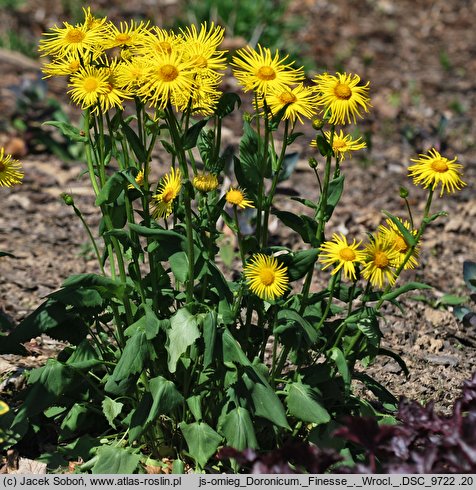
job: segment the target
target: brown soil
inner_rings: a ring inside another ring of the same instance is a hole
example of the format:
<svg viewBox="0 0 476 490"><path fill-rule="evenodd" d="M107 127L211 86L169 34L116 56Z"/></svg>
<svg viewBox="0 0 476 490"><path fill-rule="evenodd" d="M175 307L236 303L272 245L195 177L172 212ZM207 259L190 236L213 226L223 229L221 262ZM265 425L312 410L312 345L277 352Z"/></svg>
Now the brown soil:
<svg viewBox="0 0 476 490"><path fill-rule="evenodd" d="M418 217L424 206L425 192L414 187L405 174L410 159L434 146L448 156L456 155L464 166L467 188L455 195L436 199L432 209L449 213L432 224L424 240L419 268L404 276L431 284L433 290L425 294L430 302L445 294L468 295L462 276L463 260L476 260L476 212L473 188L476 154L473 122L476 115L476 57L472 21L476 14L476 4L469 0L428 0L391 2L387 0L348 1L293 1L289 15L301 16L303 26L293 41L301 47L303 56L313 60L318 69L352 71L371 81L372 113L357 127L371 142L370 150L345 162L346 189L342 200L333 217L329 231L340 231L362 240L382 222L382 208L399 215L406 212L398 191L401 185L411 188L411 201ZM24 184L12 190L0 188L0 250L13 252L17 258L0 258L0 309L17 323L38 306L44 296L53 291L72 273L96 271L96 265L80 223L60 198L62 191L73 193L78 206L92 227L97 225L92 193L79 163L66 163L46 153L31 138L31 133L15 131L11 126L16 96L29 80L38 83L38 72L31 63L17 55L9 58L6 53L0 53L0 62L5 68L0 84L0 143L15 147L25 169ZM459 392L462 382L472 374L476 359L476 332L467 331L448 309L435 309L427 303L414 301L407 295L404 312L388 307L381 327L384 334L382 345L400 354L409 367L410 375L407 379L393 360L381 357L370 369L370 373L396 395L404 395L424 402L435 401L439 410L448 411ZM311 199L317 197L317 185L307 164L311 152L307 142L315 135L307 128L307 135L293 146L301 157L292 178L280 185L278 207L303 211L288 195L293 192ZM62 20L59 2L34 0L24 2L24 14L31 24L30 34L39 35L42 30ZM272 222L273 241L296 247L296 236ZM45 357L45 340L37 339L29 345L33 355L21 362L33 365ZM64 110L78 116L68 105L61 85L49 83L49 94L64 104ZM238 140L241 127L232 124L227 133L228 142L235 145ZM141 9L141 2L137 2L123 15L125 19ZM314 288L329 276L319 272ZM13 365L19 360L3 355L3 361ZM120 14L120 2L114 2L113 12ZM37 120L28 122L34 126L44 121L36 113ZM2 13L2 26L11 21ZM161 166L157 164L153 172L158 175ZM164 8L161 17L171 14Z"/></svg>

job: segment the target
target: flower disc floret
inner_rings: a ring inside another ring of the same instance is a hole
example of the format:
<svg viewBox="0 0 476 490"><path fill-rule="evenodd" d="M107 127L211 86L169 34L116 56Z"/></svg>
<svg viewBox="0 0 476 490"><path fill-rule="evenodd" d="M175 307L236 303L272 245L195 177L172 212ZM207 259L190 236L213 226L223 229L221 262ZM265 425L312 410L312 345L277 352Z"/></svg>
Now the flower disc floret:
<svg viewBox="0 0 476 490"><path fill-rule="evenodd" d="M318 101L319 105L323 106L323 117L329 117L329 124L338 124L342 125L347 123L356 122L356 117L362 118L362 111L367 113L370 106L370 100L368 96L369 88L369 81L364 85L359 85L360 81L360 77L354 74L338 73L334 76L326 73L318 76L314 79L319 96Z"/></svg>
<svg viewBox="0 0 476 490"><path fill-rule="evenodd" d="M425 189L430 188L433 192L441 183L441 188L440 197L444 194L445 190L448 194L462 189L466 184L462 179L462 165L456 163L457 157L451 160L443 156L433 148L426 154L420 154L418 159L410 159L416 164L408 167L409 172L408 176L413 178L414 185L422 185Z"/></svg>
<svg viewBox="0 0 476 490"><path fill-rule="evenodd" d="M288 287L289 279L287 273L287 268L274 257L259 253L253 256L245 267L244 270L246 281L251 291L262 299L267 300L273 300L282 297L285 293Z"/></svg>

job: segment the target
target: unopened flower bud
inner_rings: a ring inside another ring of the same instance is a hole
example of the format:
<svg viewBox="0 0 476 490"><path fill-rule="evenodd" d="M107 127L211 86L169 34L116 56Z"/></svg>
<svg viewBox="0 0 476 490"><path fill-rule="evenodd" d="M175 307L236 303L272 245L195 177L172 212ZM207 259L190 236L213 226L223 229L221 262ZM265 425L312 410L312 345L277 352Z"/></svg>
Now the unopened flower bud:
<svg viewBox="0 0 476 490"><path fill-rule="evenodd" d="M310 159L309 157L308 163L311 169L317 169L318 165L318 163L316 159L312 157Z"/></svg>
<svg viewBox="0 0 476 490"><path fill-rule="evenodd" d="M74 206L74 202L73 198L70 194L64 193L60 195L61 196L66 205L70 206Z"/></svg>
<svg viewBox="0 0 476 490"><path fill-rule="evenodd" d="M402 186L400 188L400 196L402 199L406 199L408 197L409 193L408 189Z"/></svg>
<svg viewBox="0 0 476 490"><path fill-rule="evenodd" d="M319 130L323 127L325 123L326 122L319 118L315 118L312 122L312 126L314 130L318 131Z"/></svg>

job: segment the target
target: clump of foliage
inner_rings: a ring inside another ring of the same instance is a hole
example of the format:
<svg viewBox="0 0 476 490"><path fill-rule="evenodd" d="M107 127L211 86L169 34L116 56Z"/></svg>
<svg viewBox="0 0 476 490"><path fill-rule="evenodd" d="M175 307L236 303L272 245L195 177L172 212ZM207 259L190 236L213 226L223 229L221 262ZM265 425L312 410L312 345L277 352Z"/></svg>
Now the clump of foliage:
<svg viewBox="0 0 476 490"><path fill-rule="evenodd" d="M81 129L61 120L49 122L85 148L86 168L101 219L98 231L92 231L72 195L64 194L64 202L82 222L98 259L98 272L71 276L7 336L2 335L1 352L25 352L22 343L43 333L68 343L56 358L29 373L28 388L9 404L12 408L0 419L5 448L47 440L49 449L39 456L53 467L82 458L78 471L132 473L170 460L174 471L183 471L186 465L198 471L234 471L237 465L215 458L219 447L264 450L280 447L290 437L324 446L345 416L372 416L377 421L393 421L398 400L372 377L355 369L358 360L365 367L379 355L389 355L406 368L398 354L380 348L382 305L389 303L400 306L400 294L429 287L421 282L402 282L403 271L417 266L425 228L442 214L430 212L436 189L448 194L463 188L462 166L432 150L413 160L408 176L428 191L423 214L417 221L403 192L405 218L385 213L386 221L363 241L337 234L326 238L328 223L343 194L347 159L366 144L342 130L370 111L369 85L353 73L321 74L306 85L303 70L287 58L262 46L239 49L230 64L243 93L250 92L254 112L243 116L243 131L238 154L233 156L232 186L224 185L225 164L230 155L222 147L222 127L226 118L241 105L240 95L221 92L220 83L228 66L224 52L218 49L225 33L222 27L204 24L172 32L141 22L114 24L85 10L82 24L55 26L40 40L40 53L52 59L44 65L45 76L67 76L71 100L84 110ZM316 137L308 142L317 156L309 161L319 197L295 197L303 211L299 214L280 209L275 201L278 184L290 176L289 147L303 135L299 127L311 120ZM232 278L227 278L218 262L221 218L236 236L239 253ZM303 246L297 250L270 244L268 223L272 214L301 237ZM18 168L1 153L0 182L19 183ZM352 392L353 379L361 380L380 400L378 409ZM160 146L167 172L157 181L152 156ZM252 234L244 234L240 216L244 209L252 210ZM317 273L328 280L328 286L314 292L311 287Z"/></svg>
<svg viewBox="0 0 476 490"><path fill-rule="evenodd" d="M397 415L398 424L392 425L379 425L374 417L348 417L343 427L334 432L333 436L343 438L351 442L354 460L343 465L343 459L336 450L329 449L325 450L297 441L287 442L282 448L261 454L253 450L237 451L232 448L224 448L220 453L221 458L234 458L241 466L243 471L255 473L321 473L325 472L338 473L350 473L447 474L476 473L476 438L474 432L474 425L476 421L476 373L472 378L464 383L461 397L455 402L451 415L442 415L435 412L433 403L424 406L414 401L403 398L400 402Z"/></svg>

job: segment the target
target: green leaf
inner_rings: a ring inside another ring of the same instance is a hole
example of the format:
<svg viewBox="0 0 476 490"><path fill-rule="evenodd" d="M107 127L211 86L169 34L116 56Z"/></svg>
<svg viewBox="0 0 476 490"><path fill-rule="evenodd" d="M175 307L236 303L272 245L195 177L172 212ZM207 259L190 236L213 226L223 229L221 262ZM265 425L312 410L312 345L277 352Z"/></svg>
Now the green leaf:
<svg viewBox="0 0 476 490"><path fill-rule="evenodd" d="M372 346L377 347L379 346L380 341L382 334L379 328L378 321L374 314L370 316L365 318L360 319L357 324L357 328L362 332L369 341Z"/></svg>
<svg viewBox="0 0 476 490"><path fill-rule="evenodd" d="M129 223L129 228L140 236L151 238L156 242L157 246L154 252L158 260L168 260L171 255L176 252L182 250L186 250L186 237L172 230L166 230L162 228L150 228L132 223Z"/></svg>
<svg viewBox="0 0 476 490"><path fill-rule="evenodd" d="M145 149L136 133L133 130L125 121L121 121L122 129L127 140L134 153L138 160L142 165L146 162L147 158L146 150Z"/></svg>
<svg viewBox="0 0 476 490"><path fill-rule="evenodd" d="M116 172L110 176L103 187L100 191L96 198L95 202L96 206L100 206L104 204L109 204L114 202L125 188L126 184L126 180L121 172Z"/></svg>
<svg viewBox="0 0 476 490"><path fill-rule="evenodd" d="M125 331L125 335L130 336L134 334L136 330L140 330L145 332L147 340L152 340L157 337L162 324L167 320L159 320L154 312L149 305L145 304L141 304L140 309L145 313L139 319L128 327Z"/></svg>
<svg viewBox="0 0 476 490"><path fill-rule="evenodd" d="M121 412L124 404L116 401L106 396L102 403L102 409L105 416L108 422L114 429L116 428L114 420Z"/></svg>
<svg viewBox="0 0 476 490"><path fill-rule="evenodd" d="M398 297L402 294L412 290L423 289L430 289L433 287L426 284L417 282L410 282L388 293L383 295L382 298L385 301L392 301Z"/></svg>
<svg viewBox="0 0 476 490"><path fill-rule="evenodd" d="M149 383L149 388L152 395L153 402L148 416L145 423L147 425L157 419L158 416L164 414L171 414L176 407L183 403L184 399L182 395L177 389L175 384L165 378L158 376L158 377L151 379Z"/></svg>
<svg viewBox="0 0 476 490"><path fill-rule="evenodd" d="M223 361L226 362L236 363L245 366L250 366L251 364L249 360L241 348L241 346L238 342L229 331L229 330L225 328L222 334L223 357Z"/></svg>
<svg viewBox="0 0 476 490"><path fill-rule="evenodd" d="M417 245L414 234L404 226L402 220L388 212L384 210L383 212L392 222L396 227L406 243L410 247Z"/></svg>
<svg viewBox="0 0 476 490"><path fill-rule="evenodd" d="M13 258L17 258L14 255L8 252L2 251L0 251L0 257L4 257L5 256Z"/></svg>
<svg viewBox="0 0 476 490"><path fill-rule="evenodd" d="M327 202L325 214L325 220L329 221L332 215L335 208L340 200L344 187L344 181L345 177L343 173L340 176L335 178L330 181L329 186Z"/></svg>
<svg viewBox="0 0 476 490"><path fill-rule="evenodd" d="M177 280L184 284L188 280L189 276L189 262L187 253L183 251L180 251L173 254L169 257L169 261L172 272Z"/></svg>
<svg viewBox="0 0 476 490"><path fill-rule="evenodd" d="M322 134L318 134L316 137L317 148L322 156L326 156L331 155L333 154L331 146L327 140Z"/></svg>
<svg viewBox="0 0 476 490"><path fill-rule="evenodd" d="M396 361L404 373L407 377L411 374L410 373L406 364L402 358L396 353L388 349L380 347L378 351L379 356L380 355L384 355L390 357Z"/></svg>
<svg viewBox="0 0 476 490"><path fill-rule="evenodd" d="M278 326L272 332L277 335L290 328L289 321L292 321L291 328L300 330L300 334L304 334L308 347L317 341L318 334L311 324L296 311L291 309L279 309L277 316Z"/></svg>
<svg viewBox="0 0 476 490"><path fill-rule="evenodd" d="M290 429L284 408L280 400L273 389L261 379L257 375L256 371L248 374L244 374L242 378L251 394L254 407L253 413L256 416L262 417L270 421L276 425L283 428Z"/></svg>
<svg viewBox="0 0 476 490"><path fill-rule="evenodd" d="M210 457L216 453L218 447L222 441L222 437L206 423L202 422L196 422L189 424L182 422L179 425L188 447L190 456L192 457L200 468L204 468Z"/></svg>
<svg viewBox="0 0 476 490"><path fill-rule="evenodd" d="M287 387L287 392L286 403L289 411L292 415L305 422L316 424L323 424L330 421L330 416L326 409L322 405L319 400L320 398L319 393L308 385L298 382L292 382Z"/></svg>
<svg viewBox="0 0 476 490"><path fill-rule="evenodd" d="M476 262L470 261L468 260L463 262L463 276L466 286L472 291L476 291Z"/></svg>
<svg viewBox="0 0 476 490"><path fill-rule="evenodd" d="M358 372L354 372L354 378L361 381L379 400L382 404L386 404L391 405L389 408L396 411L398 404L398 399L393 395L383 386L373 378L365 373Z"/></svg>
<svg viewBox="0 0 476 490"><path fill-rule="evenodd" d="M311 248L311 249L280 255L277 260L281 262L288 267L287 274L290 281L295 281L305 276L314 265L319 252L317 248Z"/></svg>
<svg viewBox="0 0 476 490"><path fill-rule="evenodd" d="M92 414L90 409L83 403L75 403L68 412L61 423L61 430L59 439L62 441L69 439L75 435L78 431L85 432L92 427L97 419L97 417L91 417Z"/></svg>
<svg viewBox="0 0 476 490"><path fill-rule="evenodd" d="M299 216L291 212L285 211L274 210L273 214L277 216L285 225L299 234L305 243L309 243L315 246L317 245L315 236L317 231L317 222L308 216L304 215Z"/></svg>
<svg viewBox="0 0 476 490"><path fill-rule="evenodd" d="M145 364L149 358L149 342L147 339L146 333L137 329L133 336L128 339L125 346L118 363L113 372L108 379L104 389L108 392L117 395L122 395L129 388L133 381L131 378L141 373Z"/></svg>
<svg viewBox="0 0 476 490"><path fill-rule="evenodd" d="M67 279L64 282L62 286L66 288L77 288L81 287L93 289L99 292L102 297L110 299L113 298L122 299L126 293L127 286L119 280L115 280L101 275L89 273L91 274L82 274L72 275Z"/></svg>
<svg viewBox="0 0 476 490"><path fill-rule="evenodd" d="M342 351L338 347L333 347L329 352L329 356L335 363L339 372L343 379L345 388L347 393L350 390L351 376L349 369L347 365L346 359Z"/></svg>
<svg viewBox="0 0 476 490"><path fill-rule="evenodd" d="M115 446L101 446L97 452L97 458L95 463L91 470L92 474L133 474L137 469L141 458L139 454L133 454L130 449L126 449Z"/></svg>
<svg viewBox="0 0 476 490"><path fill-rule="evenodd" d="M88 137L84 133L84 132L75 127L70 124L65 122L55 121L45 121L42 125L48 125L56 127L60 130L62 134L72 141L79 142L88 142Z"/></svg>
<svg viewBox="0 0 476 490"><path fill-rule="evenodd" d="M221 119L233 112L236 106L238 109L241 105L241 100L238 94L230 92L222 94L215 110L215 115Z"/></svg>
<svg viewBox="0 0 476 490"><path fill-rule="evenodd" d="M217 313L214 311L210 311L205 315L203 322L203 335L204 343L203 366L204 369L208 367L214 361L215 357L215 348L217 332Z"/></svg>
<svg viewBox="0 0 476 490"><path fill-rule="evenodd" d="M220 425L221 431L225 437L228 445L238 450L243 450L249 448L253 449L258 447L258 443L256 437L252 420L249 411L242 407L237 407L221 418Z"/></svg>
<svg viewBox="0 0 476 490"><path fill-rule="evenodd" d="M201 120L188 128L183 138L183 150L189 150L193 148L197 145L197 140L202 129L207 123L207 120Z"/></svg>
<svg viewBox="0 0 476 490"><path fill-rule="evenodd" d="M171 326L167 333L167 341L166 348L168 352L168 366L171 373L175 373L177 362L181 355L185 353L188 347L194 343L196 339L200 337L200 332L198 328L198 324L197 317L193 315L185 308L180 308L171 318Z"/></svg>
<svg viewBox="0 0 476 490"><path fill-rule="evenodd" d="M457 306L466 303L468 298L450 294L446 294L436 300L436 306L442 305L453 306Z"/></svg>
<svg viewBox="0 0 476 490"><path fill-rule="evenodd" d="M84 339L77 347L72 347L73 351L68 359L65 364L75 369L83 370L87 370L98 365L104 364L103 362L98 354L87 339Z"/></svg>

